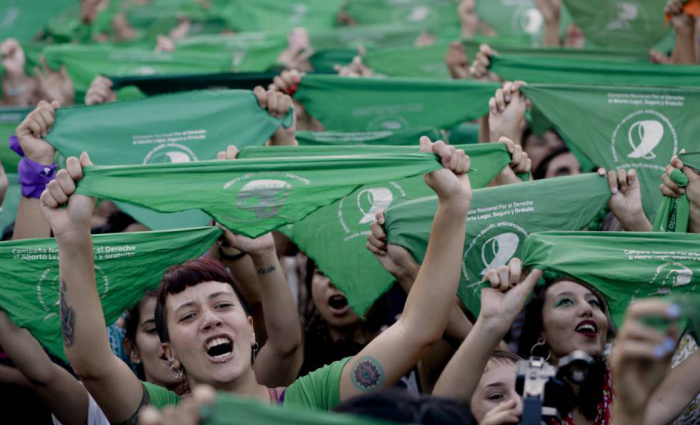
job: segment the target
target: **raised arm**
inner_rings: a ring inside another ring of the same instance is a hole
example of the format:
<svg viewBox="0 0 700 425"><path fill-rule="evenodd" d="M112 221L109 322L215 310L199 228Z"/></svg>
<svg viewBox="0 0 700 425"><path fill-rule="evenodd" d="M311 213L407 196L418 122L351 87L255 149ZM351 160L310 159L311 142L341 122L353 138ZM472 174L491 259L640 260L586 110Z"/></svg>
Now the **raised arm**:
<svg viewBox="0 0 700 425"><path fill-rule="evenodd" d="M421 141L421 152L434 152L440 159L444 168L426 175L426 183L438 194L438 205L425 258L412 289L408 296L403 313L397 322L367 345L364 349L346 364L342 373L340 385L340 399L344 400L362 393L393 385L422 358L427 348L441 338L450 315L459 282L459 275L466 228L466 219L471 201L471 189L467 173L469 169L469 158L461 151L440 141L433 144L426 136Z"/></svg>
<svg viewBox="0 0 700 425"><path fill-rule="evenodd" d="M491 286L481 290L481 311L474 327L443 372L434 389L433 395L454 398L465 404L469 403L478 385L489 358L507 332L518 313L522 310L526 300L542 274L540 270L535 269L521 281L521 261L514 257L507 266L502 266L495 270L491 270L485 275Z"/></svg>
<svg viewBox="0 0 700 425"><path fill-rule="evenodd" d="M67 371L56 364L52 361L35 338L27 330L18 328L9 318L4 311L0 311L0 344L17 368L29 382L32 388L39 396L56 418L64 425L83 425L87 424L89 400L87 391L83 385Z"/></svg>
<svg viewBox="0 0 700 425"><path fill-rule="evenodd" d="M82 177L82 167L91 163L88 155L84 152L80 159L72 157L67 160L66 169L58 172L56 178L41 196L42 210L54 233L59 248L60 284L60 311L65 353L73 368L110 422L119 423L130 420L148 399L140 382L126 364L113 355L107 336L104 317L95 282L93 245L90 233L90 223L96 199L74 194L76 184Z"/></svg>
<svg viewBox="0 0 700 425"><path fill-rule="evenodd" d="M665 12L671 16L671 20L676 38L676 43L672 55L672 60L673 64L681 64L692 65L697 64L697 60L695 46L695 17L684 13L683 9L685 1L681 0L669 0L665 8Z"/></svg>
<svg viewBox="0 0 700 425"><path fill-rule="evenodd" d="M611 196L608 204L612 212L621 224L623 230L628 231L632 231L647 232L652 231L652 225L643 211L641 189L640 184L636 170L632 169L620 169L616 171L612 170L607 173ZM605 170L601 168L597 172L602 176L606 175Z"/></svg>
<svg viewBox="0 0 700 425"><path fill-rule="evenodd" d="M700 351L695 351L693 354L669 372L654 393L651 398L646 409L645 425L664 425L670 423L681 414L700 392Z"/></svg>
<svg viewBox="0 0 700 425"><path fill-rule="evenodd" d="M669 164L666 168L666 172L662 177L663 182L660 187L661 193L666 196L674 197L678 197L683 194L686 194L690 207L690 211L688 229L688 233L700 233L700 174L690 167L685 166L678 156L674 156ZM679 187L670 177L674 170L680 169L688 179L688 185L684 188ZM680 153L684 153L683 149Z"/></svg>
<svg viewBox="0 0 700 425"><path fill-rule="evenodd" d="M16 131L17 138L25 157L20 165L20 182L22 186L22 192L14 229L13 239L17 240L33 238L45 238L50 236L51 230L47 221L42 214L39 197L45 188L45 184L53 178L55 173L55 149L43 139L51 129L54 122L55 110L61 105L57 102L48 103L42 100L34 110L27 115Z"/></svg>

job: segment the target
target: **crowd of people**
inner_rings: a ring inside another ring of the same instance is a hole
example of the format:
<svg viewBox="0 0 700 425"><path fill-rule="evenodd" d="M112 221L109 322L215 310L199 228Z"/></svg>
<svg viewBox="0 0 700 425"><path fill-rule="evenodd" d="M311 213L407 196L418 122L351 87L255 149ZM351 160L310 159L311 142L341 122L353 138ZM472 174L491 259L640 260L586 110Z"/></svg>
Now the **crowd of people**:
<svg viewBox="0 0 700 425"><path fill-rule="evenodd" d="M13 17L29 11L16 1L0 7L0 48L3 69L0 119L13 125L0 153L0 395L3 423L106 424L372 424L391 423L496 425L514 423L649 425L700 423L700 265L700 148L694 133L700 116L692 101L700 96L700 1L696 0L512 0L71 0L49 5L32 21ZM561 89L571 104L549 104L536 94ZM587 103L583 97L598 90L606 92L603 103ZM613 103L634 107L618 117L605 108ZM595 126L615 129L602 140ZM577 134L570 123L591 127Z"/></svg>

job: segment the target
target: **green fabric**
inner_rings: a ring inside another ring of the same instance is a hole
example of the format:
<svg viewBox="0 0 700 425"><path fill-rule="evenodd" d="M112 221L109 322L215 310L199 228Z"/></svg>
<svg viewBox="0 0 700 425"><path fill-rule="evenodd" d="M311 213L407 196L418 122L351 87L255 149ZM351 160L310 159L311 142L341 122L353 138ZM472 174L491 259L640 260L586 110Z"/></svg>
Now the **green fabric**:
<svg viewBox="0 0 700 425"><path fill-rule="evenodd" d="M398 2L394 0L352 0L347 3L344 10L360 25L389 23L402 25L407 27L414 26L421 26L436 29L443 27L454 27L458 29L460 25L460 20L457 10L458 3L452 0L407 0Z"/></svg>
<svg viewBox="0 0 700 425"><path fill-rule="evenodd" d="M114 76L108 76L113 84L112 89L116 91L124 87L132 86L137 88L143 93L149 96L187 91L221 88L251 90L258 86L266 88L271 84L276 73L220 73L216 74L189 74L167 75L143 75L118 77Z"/></svg>
<svg viewBox="0 0 700 425"><path fill-rule="evenodd" d="M351 48L356 52L357 46L361 45L366 48L397 47L413 45L414 40L420 35L423 27L414 25L408 26L397 24L392 24L383 23L379 24L350 26L335 28L331 30L313 31L309 34L312 48L317 51Z"/></svg>
<svg viewBox="0 0 700 425"><path fill-rule="evenodd" d="M669 232L678 232L683 233L687 232L690 207L686 194L684 194L677 198L665 196L655 218L653 225L654 231ZM688 183L688 179L681 170L674 170L670 176L672 181L682 188L686 187Z"/></svg>
<svg viewBox="0 0 700 425"><path fill-rule="evenodd" d="M450 144L472 144L479 143L479 129L480 125L476 123L462 123L449 131L447 136Z"/></svg>
<svg viewBox="0 0 700 425"><path fill-rule="evenodd" d="M283 407L288 408L303 408L309 410L328 411L340 404L340 384L343 368L352 359L349 357L334 362L298 379L291 385L285 391Z"/></svg>
<svg viewBox="0 0 700 425"><path fill-rule="evenodd" d="M308 112L327 128L348 131L371 130L396 130L412 127L432 126L438 128L452 127L462 122L478 118L488 113L488 101L498 87L498 84L469 81L396 78L352 78L322 75L308 75L303 78L294 98L303 103Z"/></svg>
<svg viewBox="0 0 700 425"><path fill-rule="evenodd" d="M700 235L675 233L591 232L544 232L531 235L525 241L522 254L523 266L570 276L590 285L603 295L607 302L612 320L617 327L621 324L626 308L632 300L648 297L697 293L700 280L700 268L697 263L700 258Z"/></svg>
<svg viewBox="0 0 700 425"><path fill-rule="evenodd" d="M44 51L49 68L58 70L63 63L72 79L76 95L76 102L82 102L92 80L100 74L107 74L115 76L132 75L172 74L191 73L212 73L229 71L231 67L231 55L224 53L206 53L178 51L172 53L141 49L123 48L101 45L94 46L72 45L56 45L47 47Z"/></svg>
<svg viewBox="0 0 700 425"><path fill-rule="evenodd" d="M534 0L476 0L476 13L480 20L496 31L499 36L504 35L528 35L534 43L541 44L543 40L545 31L545 21ZM566 30L571 21L571 19L565 8L561 8L559 30L562 35L566 34Z"/></svg>
<svg viewBox="0 0 700 425"><path fill-rule="evenodd" d="M490 69L504 80L521 80L531 83L576 84L595 84L655 86L700 86L700 66L694 65L678 65L670 66L658 64L642 63L624 63L613 61L596 61L584 59L522 56L512 56L500 55L492 57Z"/></svg>
<svg viewBox="0 0 700 425"><path fill-rule="evenodd" d="M137 303L145 292L157 287L164 272L169 267L197 257L209 249L221 234L221 230L213 227L173 231L106 234L93 236L96 283L107 325L111 324L128 308ZM0 300L0 306L19 327L27 328L41 344L48 348L50 352L64 359L59 313L59 274L58 251L55 239L29 239L0 243L0 290L4 295Z"/></svg>
<svg viewBox="0 0 700 425"><path fill-rule="evenodd" d="M575 23L582 29L587 41L602 47L612 46L619 47L642 47L648 49L664 37L670 30L668 26L664 24L664 10L667 0L589 0L585 1L573 0L564 0L563 2Z"/></svg>
<svg viewBox="0 0 700 425"><path fill-rule="evenodd" d="M0 110L0 158L3 166L6 173L17 173L17 167L21 158L13 151L9 147L9 137L15 134L15 130L23 120L34 108L16 107L2 107Z"/></svg>
<svg viewBox="0 0 700 425"><path fill-rule="evenodd" d="M397 205L413 199L435 194L424 182L423 176L419 176L398 180L386 180L363 186L330 205L319 209L298 223L279 229L285 234L311 258L315 261L319 268L346 296L350 305L356 313L363 315L381 295L391 287L394 279L379 263L366 247L370 226L377 212L392 205ZM482 144L456 147L464 150L470 156L472 168L469 173L470 184L475 188L485 187L509 162L510 157L504 144ZM388 152L417 150L417 147L367 147Z"/></svg>
<svg viewBox="0 0 700 425"><path fill-rule="evenodd" d="M15 174L6 174L9 182L9 186L5 195L4 201L2 203L2 211L0 214L0 236L2 235L8 226L14 223L16 217L21 196L21 187L18 181L18 176Z"/></svg>
<svg viewBox="0 0 700 425"><path fill-rule="evenodd" d="M166 163L177 163L216 159L218 152L225 151L228 145L233 144L241 148L251 145L263 145L281 125L291 125L291 112L285 119L273 118L259 106L252 92L240 90L213 90L164 95L136 101L126 101L97 105L89 107L80 106L57 109L55 123L46 138L63 156L78 156L86 150L95 164L104 165L120 165ZM119 208L153 230L161 230L205 225L210 218L202 212L193 211L177 214L158 214L152 211L118 203Z"/></svg>
<svg viewBox="0 0 700 425"><path fill-rule="evenodd" d="M161 212L174 212L201 209L232 230L249 237L256 237L285 225L298 221L317 209L345 196L362 185L403 178L426 173L441 168L437 159L433 154L411 153L388 155L354 155L350 153L346 156L251 159L243 159L232 161L208 161L181 163L152 164L133 166L89 166L84 169L84 177L78 185L77 193L143 206Z"/></svg>
<svg viewBox="0 0 700 425"><path fill-rule="evenodd" d="M142 384L147 392L149 397L149 405L160 410L168 406L174 406L180 404L181 398L180 396L164 387L146 381L142 381Z"/></svg>
<svg viewBox="0 0 700 425"><path fill-rule="evenodd" d="M335 69L336 65L345 66L349 65L358 53L357 49L351 48L344 48L339 49L332 49L317 51L308 59L314 71L318 73L329 73L334 74L338 72Z"/></svg>
<svg viewBox="0 0 700 425"><path fill-rule="evenodd" d="M445 63L444 58L448 50L449 42L438 42L432 45L421 47L405 47L371 50L366 53L363 60L365 64L379 74L392 77L407 77L424 78L451 79L449 71Z"/></svg>
<svg viewBox="0 0 700 425"><path fill-rule="evenodd" d="M520 45L507 42L509 41L502 42L497 37L492 41L487 39L477 40L463 40L469 58L475 58L481 44L487 44L500 55L508 58L512 57L521 58L548 59L577 60L608 62L643 63L648 62L649 53L647 50L630 48L625 49L619 48L577 48L555 47L533 47L526 45Z"/></svg>
<svg viewBox="0 0 700 425"><path fill-rule="evenodd" d="M415 145L419 140L421 136L427 136L434 140L440 139L440 134L435 128L427 127L420 128L410 128L394 131L389 130L381 131L367 131L349 132L327 131L322 132L302 131L296 131L296 138L300 145L304 146L353 145L390 145L394 146Z"/></svg>
<svg viewBox="0 0 700 425"><path fill-rule="evenodd" d="M176 43L176 51L196 53L228 54L229 67L232 71L241 72L264 72L275 66L278 55L288 47L287 35L283 32L268 33L258 32L221 35L204 35L188 37ZM225 71L229 68L213 70L208 72Z"/></svg>
<svg viewBox="0 0 700 425"><path fill-rule="evenodd" d="M687 232L690 209L690 204L685 193L676 198L664 196L656 216L653 226L654 231L671 232L678 232L683 233ZM683 153L678 155L683 162L684 166L690 167L696 170L700 171L700 152L693 152L691 153ZM671 180L683 189L688 185L689 181L685 174L681 170L675 169L670 176Z"/></svg>
<svg viewBox="0 0 700 425"><path fill-rule="evenodd" d="M268 0L228 0L228 5L222 8L220 12L230 25L237 31L243 32L250 31L287 31L297 27L305 27L310 30L329 29L335 25L336 18L341 8L343 0L298 0L290 1Z"/></svg>
<svg viewBox="0 0 700 425"><path fill-rule="evenodd" d="M462 302L474 315L478 315L480 307L480 295L479 286L486 271L507 264L511 258L520 256L523 249L523 241L530 233L548 230L580 230L593 220L609 199L610 195L607 179L596 174L586 174L575 176L554 178L478 190L474 191L468 218L461 276L458 294ZM387 211L385 227L389 243L405 246L420 265L424 258L434 215L437 209L437 199L433 197L402 204Z"/></svg>
<svg viewBox="0 0 700 425"><path fill-rule="evenodd" d="M595 165L611 170L623 168L635 168L639 174L645 213L652 222L662 198L658 188L663 174L672 157L683 148L695 150L694 140L700 129L700 122L697 118L697 112L700 108L700 88L652 88L642 87L529 84L522 89L526 96L555 126L561 135L582 151Z"/></svg>
<svg viewBox="0 0 700 425"><path fill-rule="evenodd" d="M44 29L48 21L55 15L75 4L75 0L54 0L50 1L40 0L3 0L0 4L0 41L9 38L16 38L20 43L31 42Z"/></svg>
<svg viewBox="0 0 700 425"><path fill-rule="evenodd" d="M675 296L671 297L673 301L681 307L682 311L682 317L687 320L688 329L696 341L700 340L700 295L695 294L691 295L685 294L682 296Z"/></svg>

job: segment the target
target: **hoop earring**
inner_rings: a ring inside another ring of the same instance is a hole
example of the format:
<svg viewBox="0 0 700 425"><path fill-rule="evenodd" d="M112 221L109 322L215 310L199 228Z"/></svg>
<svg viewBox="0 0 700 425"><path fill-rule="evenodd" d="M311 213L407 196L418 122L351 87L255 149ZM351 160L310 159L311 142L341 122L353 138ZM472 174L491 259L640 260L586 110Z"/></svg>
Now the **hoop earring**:
<svg viewBox="0 0 700 425"><path fill-rule="evenodd" d="M174 367L174 364L171 363L170 366L170 372L171 376L175 379L181 379L184 373L184 369L182 368L176 371Z"/></svg>
<svg viewBox="0 0 700 425"><path fill-rule="evenodd" d="M260 347L258 343L257 344L257 340L252 347L251 354L251 364L253 364L255 360L257 353Z"/></svg>
<svg viewBox="0 0 700 425"><path fill-rule="evenodd" d="M546 347L547 349L547 355L545 359L545 361L549 361L551 357L551 351L548 346L544 338L540 338L536 344L532 346L531 350L530 351L530 357L533 357L536 347Z"/></svg>

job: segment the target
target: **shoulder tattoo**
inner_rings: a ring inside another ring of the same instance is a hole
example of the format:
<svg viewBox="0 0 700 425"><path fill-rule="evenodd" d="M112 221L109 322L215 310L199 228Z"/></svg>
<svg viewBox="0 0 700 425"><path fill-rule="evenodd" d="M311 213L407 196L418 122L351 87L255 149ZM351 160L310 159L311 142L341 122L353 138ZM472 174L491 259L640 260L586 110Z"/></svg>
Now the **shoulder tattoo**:
<svg viewBox="0 0 700 425"><path fill-rule="evenodd" d="M117 423L113 423L113 425L138 425L139 421L139 416L144 407L150 404L150 398L146 387L142 384L143 393L141 401L137 409L130 418L123 422Z"/></svg>
<svg viewBox="0 0 700 425"><path fill-rule="evenodd" d="M61 325L64 347L71 347L74 342L74 334L76 317L75 312L67 303L66 295L67 291L65 280L61 279L60 288L60 300L59 304L60 308Z"/></svg>
<svg viewBox="0 0 700 425"><path fill-rule="evenodd" d="M354 364L351 371L351 379L354 386L361 391L370 391L378 388L385 382L385 374L381 363L377 360L369 356L365 356L358 359Z"/></svg>

